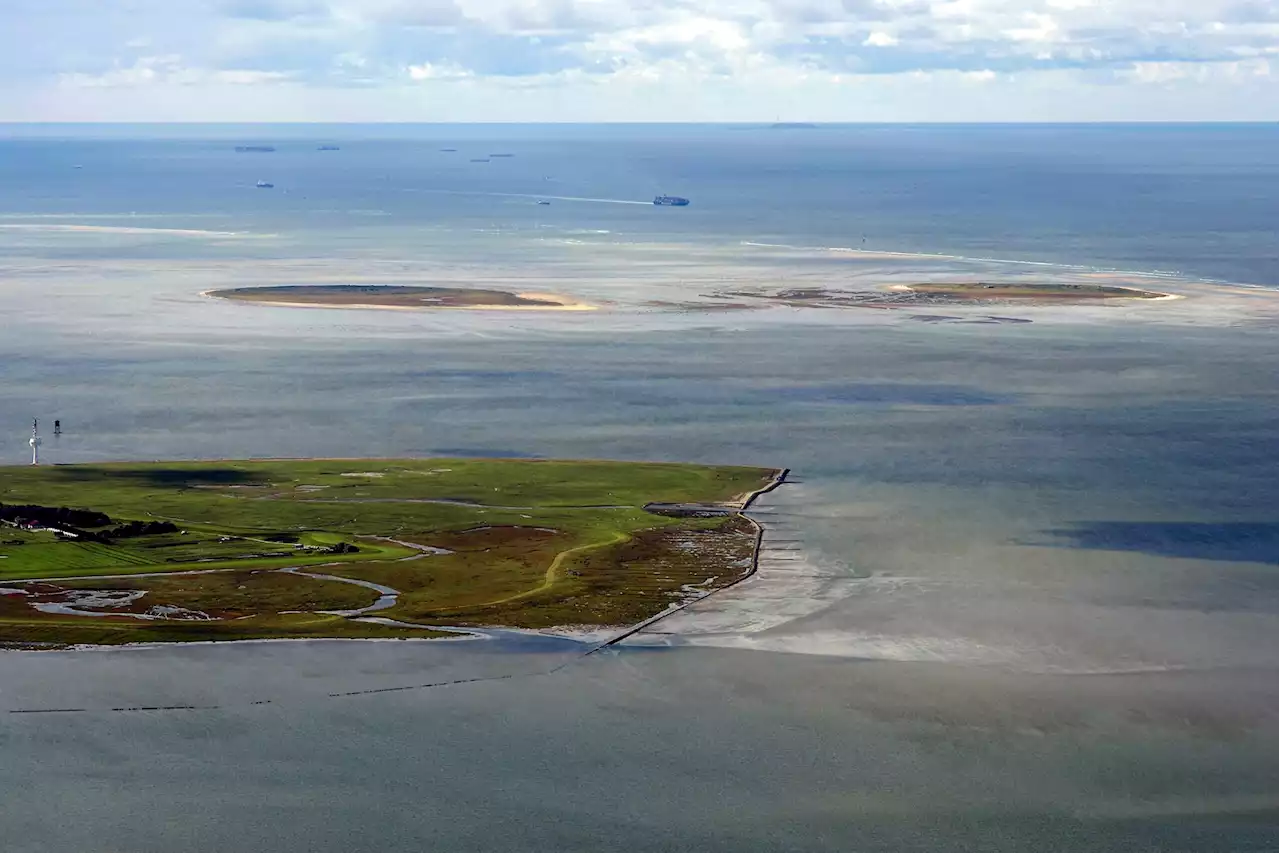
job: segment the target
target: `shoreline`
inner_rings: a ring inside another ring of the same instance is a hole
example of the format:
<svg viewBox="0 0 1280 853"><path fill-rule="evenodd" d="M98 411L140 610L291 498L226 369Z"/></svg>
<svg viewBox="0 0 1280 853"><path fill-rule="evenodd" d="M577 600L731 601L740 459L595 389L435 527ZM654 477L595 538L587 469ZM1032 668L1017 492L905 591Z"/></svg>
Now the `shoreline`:
<svg viewBox="0 0 1280 853"><path fill-rule="evenodd" d="M630 625L602 625L566 624L537 629L501 626L420 625L416 623L397 623L408 627L448 634L436 637L283 637L181 641L150 641L127 643L88 643L50 644L39 647L18 643L8 645L0 643L0 652L64 652L107 651L232 645L250 643L363 642L451 642L484 640L499 641L507 637L541 638L569 642L588 647L580 656L585 657L623 641L653 624L750 578L758 571L764 525L745 513L757 499L783 485L791 468L771 468L768 482L720 504L707 504L730 510L725 514L741 516L751 524L755 532L750 564L746 571L728 583L672 603L658 613ZM393 602L401 592L349 578L306 572L340 563L322 563L317 565L291 566L265 570L373 587L383 595L372 605L350 613L316 611L357 621L393 623L371 614L390 606L383 603L389 592ZM13 579L0 584L56 583L60 581L128 579L235 572L236 567L162 572L151 572ZM305 457L301 458L205 461L316 461ZM336 461L386 461L362 457L342 458L324 457ZM638 463L680 465L685 463L660 463Z"/></svg>
<svg viewBox="0 0 1280 853"><path fill-rule="evenodd" d="M746 514L747 509L761 496L773 491L783 484L790 473L790 468L776 469L769 483L749 493L738 508L736 514L747 520L755 528L755 537L750 565L747 571L729 583L670 606L662 612L629 627L621 633L587 652L584 656L593 654L605 648L618 644L662 620L678 613L695 604L736 586L756 575L758 571L760 555L765 529L762 523Z"/></svg>
<svg viewBox="0 0 1280 853"><path fill-rule="evenodd" d="M1152 302L1185 299L1184 295L1145 289L1130 285L1108 284L1099 286L1114 290L1124 290L1138 295L1133 296L1100 294L1074 293L1069 289L1056 291L1048 290L1043 294L997 295L989 298L995 300L1009 300L1024 301L1029 304L1052 304L1059 301L1077 300L1088 304L1105 302L1112 299L1137 300ZM888 285L885 290L902 293L913 293L921 295L940 295L976 302L984 301L980 290L974 289L974 283L956 283L954 291L943 290L927 291L915 290L916 286L905 284ZM1020 284L1014 280L1006 283L990 282L995 287L1016 287ZM933 286L947 286L949 282L921 282ZM1054 285L1058 287L1071 287L1071 285ZM1025 287L1037 287L1037 285L1028 285Z"/></svg>
<svg viewBox="0 0 1280 853"><path fill-rule="evenodd" d="M542 292L519 292L512 294L518 298L556 303L548 305L512 305L490 304L460 305L403 305L368 303L336 303L283 301L247 298L223 295L226 291L215 289L200 292L200 296L229 302L274 307L362 310L382 310L416 312L425 312L443 310L535 311L565 311L578 312L599 310L599 306L579 301L567 296Z"/></svg>

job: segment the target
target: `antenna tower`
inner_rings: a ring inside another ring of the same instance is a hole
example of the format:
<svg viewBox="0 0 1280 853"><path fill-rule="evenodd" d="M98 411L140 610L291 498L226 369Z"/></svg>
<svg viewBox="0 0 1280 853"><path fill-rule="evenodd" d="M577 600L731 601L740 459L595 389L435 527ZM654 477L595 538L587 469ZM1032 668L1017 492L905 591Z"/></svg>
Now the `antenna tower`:
<svg viewBox="0 0 1280 853"><path fill-rule="evenodd" d="M32 452L32 465L39 465L39 448L42 442L38 432L38 419L33 419L32 435L29 442Z"/></svg>

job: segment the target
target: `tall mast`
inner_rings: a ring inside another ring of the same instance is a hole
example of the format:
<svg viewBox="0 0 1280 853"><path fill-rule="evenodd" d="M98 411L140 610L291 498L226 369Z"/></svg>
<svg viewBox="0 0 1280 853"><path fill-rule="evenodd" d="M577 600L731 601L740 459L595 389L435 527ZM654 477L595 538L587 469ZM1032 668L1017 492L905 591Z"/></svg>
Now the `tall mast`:
<svg viewBox="0 0 1280 853"><path fill-rule="evenodd" d="M42 443L38 433L38 419L33 419L32 434L29 442L32 452L32 465L39 465L39 448Z"/></svg>

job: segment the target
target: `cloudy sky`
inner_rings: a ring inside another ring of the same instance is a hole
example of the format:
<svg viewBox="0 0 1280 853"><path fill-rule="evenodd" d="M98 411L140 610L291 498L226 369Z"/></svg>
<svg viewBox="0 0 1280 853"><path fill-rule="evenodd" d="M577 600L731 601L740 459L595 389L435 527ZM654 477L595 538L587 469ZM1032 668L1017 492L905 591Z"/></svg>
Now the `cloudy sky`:
<svg viewBox="0 0 1280 853"><path fill-rule="evenodd" d="M0 120L281 121L937 121L1276 120L1278 0L0 0Z"/></svg>

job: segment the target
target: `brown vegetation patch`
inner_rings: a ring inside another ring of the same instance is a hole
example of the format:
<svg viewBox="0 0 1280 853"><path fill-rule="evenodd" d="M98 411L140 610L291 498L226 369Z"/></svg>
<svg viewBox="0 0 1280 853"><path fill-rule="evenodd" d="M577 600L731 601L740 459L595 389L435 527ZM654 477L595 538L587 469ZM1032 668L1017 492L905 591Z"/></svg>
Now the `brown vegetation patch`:
<svg viewBox="0 0 1280 853"><path fill-rule="evenodd" d="M561 578L544 590L519 599L441 613L414 614L417 619L446 617L454 624L495 625L540 628L562 625L628 625L653 616L672 604L733 583L751 571L756 543L756 527L743 516L736 515L721 520L643 530L615 545L588 550L565 564Z"/></svg>
<svg viewBox="0 0 1280 853"><path fill-rule="evenodd" d="M927 282L900 286L903 292L930 297L951 299L959 302L974 301L1009 300L1087 301L1111 299L1156 299L1166 297L1166 294L1127 287L1075 283L991 282Z"/></svg>
<svg viewBox="0 0 1280 853"><path fill-rule="evenodd" d="M1105 285L1043 282L978 282L930 282L896 285L883 290L846 290L822 287L789 288L770 292L730 291L714 294L714 298L750 299L793 307L886 309L971 304L1025 304L1035 302L1066 304L1122 299L1167 299L1167 294L1135 288ZM986 318L992 322L1011 322L1005 318Z"/></svg>
<svg viewBox="0 0 1280 853"><path fill-rule="evenodd" d="M416 544L424 544L457 552L488 551L496 548L537 547L565 537L559 531L551 529L509 525L476 527L458 531L449 531L432 534L428 537L420 537Z"/></svg>
<svg viewBox="0 0 1280 853"><path fill-rule="evenodd" d="M26 585L28 603L73 603L75 594L93 590L108 592L145 591L144 595L119 607L86 607L104 616L147 613L157 607L199 612L213 619L235 619L253 615L282 612L355 609L373 604L378 594L372 590L348 584L275 571L258 571L231 571L125 579L91 579Z"/></svg>
<svg viewBox="0 0 1280 853"><path fill-rule="evenodd" d="M328 574L371 581L394 588L400 593L396 606L377 615L409 621L433 621L437 624L452 624L456 614L484 607L492 602L511 598L544 583L548 569L559 554L573 543L560 533L547 533L540 536L510 536L512 530L532 530L528 528L505 528L506 540L484 538L485 529L476 529L445 540L434 534L424 540L426 544L441 547L448 540L451 553L427 556L416 560L354 564L325 568Z"/></svg>

